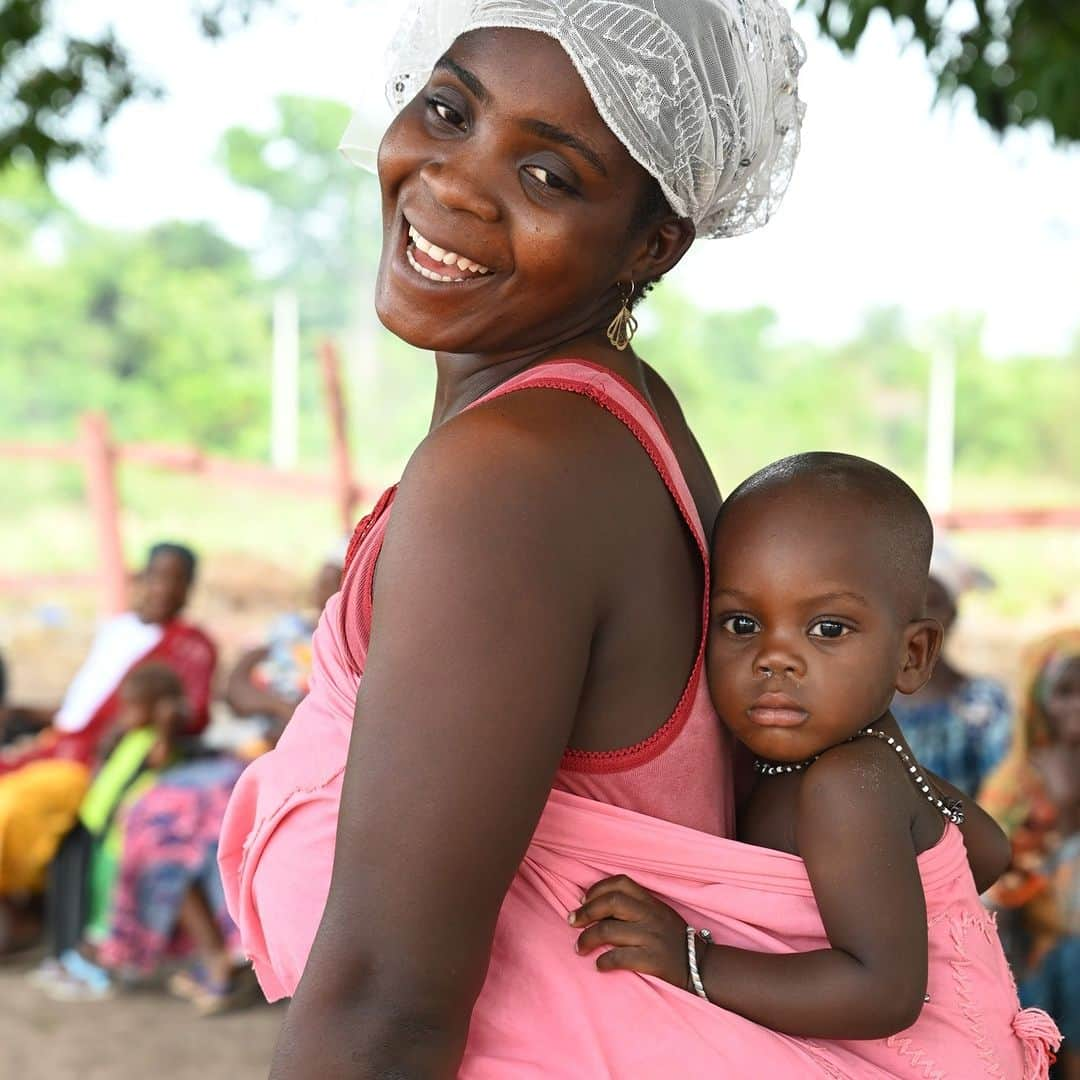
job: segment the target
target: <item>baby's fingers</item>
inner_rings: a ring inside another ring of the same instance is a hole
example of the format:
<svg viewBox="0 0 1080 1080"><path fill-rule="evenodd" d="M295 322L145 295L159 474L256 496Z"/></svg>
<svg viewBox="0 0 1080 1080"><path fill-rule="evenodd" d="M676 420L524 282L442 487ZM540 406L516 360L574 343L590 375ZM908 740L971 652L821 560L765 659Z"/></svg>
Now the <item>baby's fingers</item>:
<svg viewBox="0 0 1080 1080"><path fill-rule="evenodd" d="M643 900L652 899L651 894L632 879L625 875L615 875L596 882L588 891L584 897L585 901L590 901L608 893L622 893Z"/></svg>
<svg viewBox="0 0 1080 1080"><path fill-rule="evenodd" d="M645 949L631 946L612 949L600 955L596 961L596 966L599 971L607 971L624 970L641 972L647 974L654 974L653 968L656 966Z"/></svg>
<svg viewBox="0 0 1080 1080"><path fill-rule="evenodd" d="M644 901L623 891L608 891L589 899L579 909L569 914L569 921L572 926L587 926L605 919L616 919L630 922L639 921L645 917L649 909Z"/></svg>
<svg viewBox="0 0 1080 1080"><path fill-rule="evenodd" d="M593 924L578 937L575 948L579 954L586 955L601 947L643 946L650 940L648 935L638 924L612 919L605 919Z"/></svg>

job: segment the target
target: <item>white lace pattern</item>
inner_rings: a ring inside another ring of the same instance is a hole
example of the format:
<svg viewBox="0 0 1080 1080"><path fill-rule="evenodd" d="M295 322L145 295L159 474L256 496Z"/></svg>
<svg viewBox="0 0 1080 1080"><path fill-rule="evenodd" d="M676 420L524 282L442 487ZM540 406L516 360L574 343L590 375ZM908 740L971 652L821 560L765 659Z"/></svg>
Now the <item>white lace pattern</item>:
<svg viewBox="0 0 1080 1080"><path fill-rule="evenodd" d="M786 192L798 152L804 106L798 97L797 82L804 55L802 43L779 0L409 0L409 9L391 47L387 97L399 110L425 85L434 64L459 35L475 29L501 27L533 30L558 40L578 70L601 116L635 159L657 180L675 212L694 221L699 237L733 236L751 231L767 222Z"/></svg>

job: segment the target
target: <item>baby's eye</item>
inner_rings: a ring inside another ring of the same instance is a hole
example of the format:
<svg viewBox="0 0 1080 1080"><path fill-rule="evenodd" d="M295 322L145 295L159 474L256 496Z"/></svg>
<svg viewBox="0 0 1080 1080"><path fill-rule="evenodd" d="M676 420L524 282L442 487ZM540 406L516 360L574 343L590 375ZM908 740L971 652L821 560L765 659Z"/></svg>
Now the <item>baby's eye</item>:
<svg viewBox="0 0 1080 1080"><path fill-rule="evenodd" d="M851 632L850 628L839 622L832 620L821 620L813 625L809 632L810 636L823 638L833 640L846 636Z"/></svg>
<svg viewBox="0 0 1080 1080"><path fill-rule="evenodd" d="M572 191L572 186L555 173L541 166L535 165L524 166L525 171L534 179L543 185L557 191Z"/></svg>
<svg viewBox="0 0 1080 1080"><path fill-rule="evenodd" d="M739 636L743 636L754 633L760 628L758 623L753 618L743 615L735 615L727 619L721 624L722 628L729 633Z"/></svg>

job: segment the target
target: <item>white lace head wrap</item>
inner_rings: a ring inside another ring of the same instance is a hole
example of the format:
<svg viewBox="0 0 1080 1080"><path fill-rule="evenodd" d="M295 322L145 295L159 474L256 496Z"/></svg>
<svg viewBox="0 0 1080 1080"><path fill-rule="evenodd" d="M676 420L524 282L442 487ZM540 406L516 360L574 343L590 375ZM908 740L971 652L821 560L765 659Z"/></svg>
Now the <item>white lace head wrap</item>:
<svg viewBox="0 0 1080 1080"><path fill-rule="evenodd" d="M551 36L562 45L580 74L602 118L635 159L657 180L675 213L693 220L700 237L732 236L751 231L767 222L786 190L798 151L804 106L797 94L797 78L804 56L802 43L778 0L409 0L407 13L391 46L387 96L394 109L402 109L427 82L434 64L460 34L482 27L524 28ZM340 148L355 160L363 154L350 126Z"/></svg>

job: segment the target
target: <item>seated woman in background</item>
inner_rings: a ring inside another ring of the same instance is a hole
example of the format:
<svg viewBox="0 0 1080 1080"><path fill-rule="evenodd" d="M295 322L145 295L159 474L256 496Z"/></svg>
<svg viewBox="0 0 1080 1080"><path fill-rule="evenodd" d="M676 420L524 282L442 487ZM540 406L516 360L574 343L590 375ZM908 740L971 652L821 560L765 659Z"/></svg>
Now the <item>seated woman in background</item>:
<svg viewBox="0 0 1080 1080"><path fill-rule="evenodd" d="M983 803L1010 835L1013 851L1012 867L989 894L992 904L999 909L999 925L1016 974L1022 1003L1041 1007L1055 1017L1066 1040L1060 1056L1060 1075L1067 1080L1080 1080L1080 630L1064 630L1037 643L1028 655L1012 752L983 787Z"/></svg>
<svg viewBox="0 0 1080 1080"><path fill-rule="evenodd" d="M928 685L908 698L896 696L891 709L916 759L929 770L970 796L977 796L985 778L1002 762L1010 746L1013 713L1005 688L996 680L981 676L970 676L955 668L943 652ZM968 590L992 586L992 580L984 572L961 557L948 543L939 538L935 542L926 602L926 615L942 623L947 643L956 622L958 599Z"/></svg>
<svg viewBox="0 0 1080 1080"><path fill-rule="evenodd" d="M103 621L95 635L89 655L71 683L62 704L56 709L7 707L0 716L0 727L17 718L40 729L34 738L0 750L0 777L35 761L59 759L90 763L102 738L106 735L120 708L119 689L124 677L142 662L155 661L169 665L181 679L191 711L185 733L194 735L206 728L212 679L216 661L216 647L201 629L180 619L194 582L197 560L193 552L183 545L167 542L154 544L139 580L138 596L131 610Z"/></svg>
<svg viewBox="0 0 1080 1080"><path fill-rule="evenodd" d="M105 621L97 632L89 656L73 680L59 710L7 709L0 717L2 725L17 713L25 724L29 718L39 730L35 735L0 750L0 952L34 939L38 928L22 900L43 889L46 870L63 836L71 829L89 784L96 755L114 725L121 707L120 686L137 665L153 661L173 669L182 684L188 707L183 734L196 734L206 727L217 649L204 632L180 618L194 579L196 559L190 549L175 543L160 543L151 549L133 610Z"/></svg>
<svg viewBox="0 0 1080 1080"><path fill-rule="evenodd" d="M347 541L342 541L329 551L316 573L311 586L310 611L293 611L281 615L270 626L264 643L243 653L231 671L226 688L226 702L237 717L255 719L259 724L259 739L240 748L241 757L252 758L274 746L299 703L308 693L312 662L312 639L319 618L327 602L340 588Z"/></svg>

